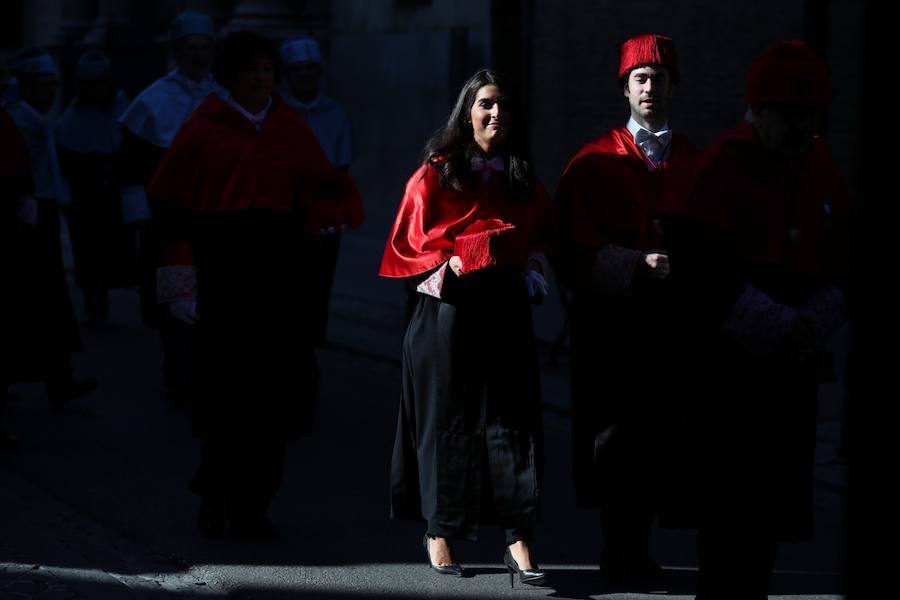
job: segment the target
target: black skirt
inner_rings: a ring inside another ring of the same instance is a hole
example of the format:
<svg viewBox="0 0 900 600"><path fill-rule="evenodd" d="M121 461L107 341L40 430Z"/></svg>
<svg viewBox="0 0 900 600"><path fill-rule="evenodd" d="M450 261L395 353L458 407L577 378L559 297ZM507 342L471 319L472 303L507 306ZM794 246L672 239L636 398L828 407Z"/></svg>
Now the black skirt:
<svg viewBox="0 0 900 600"><path fill-rule="evenodd" d="M508 528L532 526L539 518L542 458L542 428L540 387L529 301L520 272L513 269L493 268L459 278L448 271L441 300L420 293L403 341L402 395L392 465L392 515L396 518L427 520L430 533L455 538L476 539L479 524L495 524Z"/></svg>
<svg viewBox="0 0 900 600"><path fill-rule="evenodd" d="M194 407L195 432L204 437L232 436L287 440L309 431L311 424L311 410L317 387L317 371L310 334L309 305L314 282L304 266L310 239L301 230L295 216L268 210L242 210L193 216L189 235L194 253L198 283L195 359L198 394Z"/></svg>

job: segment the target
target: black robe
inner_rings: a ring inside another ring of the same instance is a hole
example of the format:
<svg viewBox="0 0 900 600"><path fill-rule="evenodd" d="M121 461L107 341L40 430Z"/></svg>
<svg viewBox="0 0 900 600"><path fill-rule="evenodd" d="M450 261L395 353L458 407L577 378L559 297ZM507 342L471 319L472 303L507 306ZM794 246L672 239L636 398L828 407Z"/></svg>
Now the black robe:
<svg viewBox="0 0 900 600"><path fill-rule="evenodd" d="M160 203L155 207L155 219L162 239L190 243L197 275L197 312L202 316L193 328L195 343L194 361L197 390L194 406L194 426L196 435L236 438L288 440L310 429L312 405L317 385L317 371L308 320L311 286L306 280L302 266L308 253L309 238L301 233L300 219L294 213L264 209L211 212L193 212Z"/></svg>
<svg viewBox="0 0 900 600"><path fill-rule="evenodd" d="M516 269L494 267L458 279L448 268L441 300L420 293L403 341L402 397L392 463L392 517L428 520L432 534L455 538L476 539L479 524L492 523L509 529L533 525L539 518L542 459L542 431L540 385L528 298L521 275Z"/></svg>
<svg viewBox="0 0 900 600"><path fill-rule="evenodd" d="M824 143L818 138L809 156L789 168L777 161L764 147L749 124L743 124L724 135L705 152L692 179L683 211L672 217L668 225L673 278L687 326L688 349L693 363L691 392L683 406L691 430L684 443L696 460L685 478L684 511L687 522L712 531L738 524L771 541L802 541L812 536L812 489L820 354L804 350L791 324L785 325L778 315L802 311L819 340L812 348L821 351L828 335L845 317L839 289L846 259L848 215L847 192L839 172ZM751 288L770 299L749 301Z"/></svg>

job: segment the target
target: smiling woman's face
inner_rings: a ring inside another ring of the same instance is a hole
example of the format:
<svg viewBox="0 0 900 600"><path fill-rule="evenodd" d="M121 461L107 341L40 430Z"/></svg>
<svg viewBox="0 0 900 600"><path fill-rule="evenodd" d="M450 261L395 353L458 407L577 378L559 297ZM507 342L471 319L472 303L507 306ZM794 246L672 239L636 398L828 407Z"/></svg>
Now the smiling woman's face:
<svg viewBox="0 0 900 600"><path fill-rule="evenodd" d="M490 84L480 88L476 94L474 102L470 110L470 116L475 141L486 155L491 155L496 153L498 149L507 138L509 134L512 118L511 114L507 107L507 100L502 91L495 85Z"/></svg>

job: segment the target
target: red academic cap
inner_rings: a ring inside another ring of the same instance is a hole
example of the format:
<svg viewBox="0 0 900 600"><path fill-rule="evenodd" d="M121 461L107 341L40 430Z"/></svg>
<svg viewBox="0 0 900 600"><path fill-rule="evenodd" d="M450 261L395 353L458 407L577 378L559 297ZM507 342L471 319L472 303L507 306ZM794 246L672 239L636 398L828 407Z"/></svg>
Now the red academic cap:
<svg viewBox="0 0 900 600"><path fill-rule="evenodd" d="M458 255L462 262L462 272L466 273L479 270L493 265L514 264L524 264L526 256L525 241L519 230L516 226L497 219L475 220L455 238L454 254Z"/></svg>
<svg viewBox="0 0 900 600"><path fill-rule="evenodd" d="M648 33L635 36L625 41L620 48L620 62L618 76L620 80L631 70L636 67L651 64L656 64L666 67L673 82L678 83L679 79L678 60L674 44L671 38L661 35Z"/></svg>
<svg viewBox="0 0 900 600"><path fill-rule="evenodd" d="M826 65L803 41L789 40L777 43L769 48L751 65L746 82L745 100L748 105L769 104L808 104L825 105L830 102L831 94Z"/></svg>

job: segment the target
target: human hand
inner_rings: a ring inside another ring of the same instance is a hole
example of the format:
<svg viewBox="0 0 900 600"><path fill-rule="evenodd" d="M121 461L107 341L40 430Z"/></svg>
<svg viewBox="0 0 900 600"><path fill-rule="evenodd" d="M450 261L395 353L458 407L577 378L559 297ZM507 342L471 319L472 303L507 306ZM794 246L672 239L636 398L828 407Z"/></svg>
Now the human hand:
<svg viewBox="0 0 900 600"><path fill-rule="evenodd" d="M199 315L196 311L196 299L186 299L170 302L168 305L170 312L175 319L187 325L195 325L199 319Z"/></svg>
<svg viewBox="0 0 900 600"><path fill-rule="evenodd" d="M658 279L665 279L668 274L670 269L667 255L662 253L648 253L644 255L644 262L649 268L648 274L651 278Z"/></svg>
<svg viewBox="0 0 900 600"><path fill-rule="evenodd" d="M543 296L547 296L549 292L548 284L542 274L534 270L528 270L525 275L525 282L529 297L533 298L539 293Z"/></svg>
<svg viewBox="0 0 900 600"><path fill-rule="evenodd" d="M462 271L462 261L459 256L453 255L449 260L449 268L453 271L455 275L460 276Z"/></svg>

